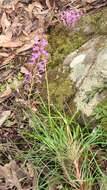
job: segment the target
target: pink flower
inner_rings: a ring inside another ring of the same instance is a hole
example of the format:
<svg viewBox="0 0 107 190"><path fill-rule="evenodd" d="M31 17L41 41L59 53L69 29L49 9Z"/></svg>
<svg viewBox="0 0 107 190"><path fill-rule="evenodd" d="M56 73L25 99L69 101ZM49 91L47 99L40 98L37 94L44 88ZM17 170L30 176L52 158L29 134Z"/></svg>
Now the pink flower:
<svg viewBox="0 0 107 190"><path fill-rule="evenodd" d="M48 45L48 44L47 40L43 38L41 41L41 45L44 47Z"/></svg>
<svg viewBox="0 0 107 190"><path fill-rule="evenodd" d="M81 11L79 11L71 9L66 9L68 10L62 11L60 12L58 16L61 22L62 20L63 24L69 27L73 27L78 20L80 19L83 14Z"/></svg>
<svg viewBox="0 0 107 190"><path fill-rule="evenodd" d="M32 53L31 57L29 61L29 65L30 63L33 67L31 75L25 75L25 81L28 82L33 80L30 80L32 76L36 79L36 83L41 83L42 81L43 74L45 73L45 69L47 61L48 61L48 57L49 55L47 50L46 49L47 44L48 46L48 42L45 35L43 34L40 36L35 36L34 41L35 43L32 49Z"/></svg>

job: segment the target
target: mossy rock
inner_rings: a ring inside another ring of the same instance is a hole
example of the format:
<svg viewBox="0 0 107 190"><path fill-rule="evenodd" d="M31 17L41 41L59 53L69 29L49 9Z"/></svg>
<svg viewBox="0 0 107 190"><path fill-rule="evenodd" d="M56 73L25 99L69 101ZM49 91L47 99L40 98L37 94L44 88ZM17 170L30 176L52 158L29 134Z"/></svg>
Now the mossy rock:
<svg viewBox="0 0 107 190"><path fill-rule="evenodd" d="M76 25L74 29L71 30L61 24L57 24L48 31L48 39L49 43L48 50L49 51L51 56L50 61L48 67L48 78L50 95L52 102L56 104L57 106L58 107L63 109L64 104L65 105L64 101L68 103L71 108L73 104L73 98L72 98L75 94L75 87L69 79L68 77L69 75L69 71L65 73L59 68L63 67L63 62L66 56L70 53L78 49L79 48L87 41L98 34L107 34L107 8L105 8L101 10L101 11L93 13L88 14L84 16L80 20ZM84 26L91 24L93 28L93 34L89 35L84 34ZM48 93L42 93L46 95L43 96L47 96L47 94Z"/></svg>
<svg viewBox="0 0 107 190"><path fill-rule="evenodd" d="M74 96L75 92L75 88L71 81L68 77L69 73L69 71L63 72L62 66L64 58L70 53L77 49L86 41L87 37L82 36L77 32L70 31L69 29L64 26L60 24L59 24L54 27L48 36L49 45L48 49L50 53L51 57L49 64L48 71L48 72L49 92L52 103L54 103L57 107L58 109L62 109L65 107L67 107L66 104L69 104L69 107L73 109L72 110L74 109L74 104L72 101L72 96Z"/></svg>
<svg viewBox="0 0 107 190"><path fill-rule="evenodd" d="M81 45L85 43L87 39L87 37L82 35L78 32L74 32L69 30L69 29L64 26L60 24L58 24L53 28L48 37L49 45L49 50L51 57L51 59L49 65L52 68L54 68L60 64L62 64L64 59L67 55L80 47L81 47Z"/></svg>

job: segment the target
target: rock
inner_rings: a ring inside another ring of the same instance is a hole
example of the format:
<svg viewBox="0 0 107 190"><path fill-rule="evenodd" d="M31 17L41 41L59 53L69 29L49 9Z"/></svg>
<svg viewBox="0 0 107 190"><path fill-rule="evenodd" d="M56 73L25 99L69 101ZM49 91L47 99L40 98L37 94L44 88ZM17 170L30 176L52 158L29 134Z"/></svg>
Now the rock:
<svg viewBox="0 0 107 190"><path fill-rule="evenodd" d="M70 71L69 78L74 82L77 89L77 91L74 99L77 109L81 110L85 115L90 116L94 108L107 94L107 93L104 93L103 89L105 89L104 87L107 82L107 37L105 36L98 36L90 40L86 43L80 48L79 49L77 54L77 51L72 53L67 57L66 58L63 64L64 70L66 66L66 62L68 66L69 64ZM70 56L71 58L68 64L67 59L69 59Z"/></svg>
<svg viewBox="0 0 107 190"><path fill-rule="evenodd" d="M106 91L102 90L105 93L98 93L97 90L100 91L107 80L107 70L105 69L105 64L98 64L98 69L96 64L97 59L101 61L102 53L104 56L102 62L106 60L106 47L107 41L106 37L107 33L106 23L107 17L107 7L98 12L87 14L80 19L76 24L73 30L69 30L61 25L62 24L57 25L50 31L48 40L50 45L49 50L51 57L50 65L48 73L49 85L51 101L53 103L62 109L66 107L65 104L67 104L72 111L72 105L75 108L74 102L78 109L82 109L80 110L87 115L91 114L93 109L98 102L106 96ZM43 96L48 93L44 93L44 86L43 91ZM90 80L88 79L90 75ZM77 88L77 94L76 92ZM95 69L94 67L95 64ZM92 77L91 75L92 72ZM76 93L76 97L75 94Z"/></svg>

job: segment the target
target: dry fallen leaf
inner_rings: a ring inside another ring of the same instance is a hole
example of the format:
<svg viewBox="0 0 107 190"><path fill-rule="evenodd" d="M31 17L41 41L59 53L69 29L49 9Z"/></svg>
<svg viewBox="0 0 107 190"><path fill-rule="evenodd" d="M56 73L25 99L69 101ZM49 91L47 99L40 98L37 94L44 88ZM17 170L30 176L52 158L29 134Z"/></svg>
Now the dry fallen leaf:
<svg viewBox="0 0 107 190"><path fill-rule="evenodd" d="M5 187L11 189L9 188L13 189L14 186L15 188L16 186L17 190L22 190L21 184L20 183L17 177L17 172L16 174L17 170L17 166L15 161L13 160L11 160L10 163L3 165L5 166L0 166L0 177L4 177L5 181Z"/></svg>
<svg viewBox="0 0 107 190"><path fill-rule="evenodd" d="M84 2L90 3L90 4L96 1L97 0L84 0Z"/></svg>
<svg viewBox="0 0 107 190"><path fill-rule="evenodd" d="M4 0L0 0L0 6L1 6Z"/></svg>
<svg viewBox="0 0 107 190"><path fill-rule="evenodd" d="M40 4L42 3L40 3L36 1L37 2L35 2L31 4L28 4L30 5L26 8L24 9L29 12L30 18L32 18L32 16L36 15L36 17L39 13L40 15L43 10L43 6Z"/></svg>
<svg viewBox="0 0 107 190"><path fill-rule="evenodd" d="M2 83L8 80L9 78L10 80L13 76L12 75L13 73L11 69L7 69L9 70L6 70L0 73L0 82L2 82Z"/></svg>
<svg viewBox="0 0 107 190"><path fill-rule="evenodd" d="M11 34L9 32L8 35L1 34L0 37L0 47L3 47L3 44L6 43L11 40Z"/></svg>
<svg viewBox="0 0 107 190"><path fill-rule="evenodd" d="M22 66L21 69L21 73L25 74L29 74L29 72L26 68Z"/></svg>
<svg viewBox="0 0 107 190"><path fill-rule="evenodd" d="M21 33L22 31L22 25L19 21L18 15L17 18L16 16L12 22L11 29L13 37L14 35L16 39Z"/></svg>
<svg viewBox="0 0 107 190"><path fill-rule="evenodd" d="M21 41L17 40L13 41L9 41L2 43L0 43L0 47L10 48L14 48L22 46L23 44Z"/></svg>
<svg viewBox="0 0 107 190"><path fill-rule="evenodd" d="M27 165L28 172L27 173L26 168L19 167L14 160L12 160L7 164L6 164L3 166L0 165L0 176L1 180L2 178L4 179L2 180L1 181L0 188L1 188L1 184L2 186L6 190L9 189L13 189L13 187L18 190L29 190L31 189L34 190L38 188L32 188L34 187L33 184L33 180L38 180L33 176L35 175L36 177L35 173L35 169L34 171L33 167L31 163L28 167ZM22 185L23 183L23 187L22 189ZM0 190L4 190L4 189L1 189Z"/></svg>
<svg viewBox="0 0 107 190"><path fill-rule="evenodd" d="M29 15L31 19L32 17L32 12L35 5L35 1L34 3L28 5L28 7L25 7L25 10L29 12Z"/></svg>
<svg viewBox="0 0 107 190"><path fill-rule="evenodd" d="M15 58L15 54L11 54L13 55L9 55L5 60L0 62L0 68L6 67L4 66L7 65L11 60Z"/></svg>
<svg viewBox="0 0 107 190"><path fill-rule="evenodd" d="M5 176L5 174L3 166L0 165L0 178Z"/></svg>
<svg viewBox="0 0 107 190"><path fill-rule="evenodd" d="M29 41L29 43L27 43L20 48L16 50L17 55L18 54L23 52L24 51L28 50L33 47L34 43L34 39L33 41Z"/></svg>
<svg viewBox="0 0 107 190"><path fill-rule="evenodd" d="M8 53L4 52L0 52L0 57L8 57L10 55Z"/></svg>
<svg viewBox="0 0 107 190"><path fill-rule="evenodd" d="M4 12L1 19L1 23L2 29L4 34L9 30L11 23L7 18L6 13Z"/></svg>
<svg viewBox="0 0 107 190"><path fill-rule="evenodd" d="M10 96L12 92L11 88L7 87L7 89L2 93L0 93L0 104L2 102L9 97L10 97Z"/></svg>
<svg viewBox="0 0 107 190"><path fill-rule="evenodd" d="M1 127L3 123L7 120L11 113L11 111L9 110L7 111L3 111L0 116L0 125Z"/></svg>
<svg viewBox="0 0 107 190"><path fill-rule="evenodd" d="M46 0L46 4L49 10L50 9L52 8L50 2L50 0Z"/></svg>
<svg viewBox="0 0 107 190"><path fill-rule="evenodd" d="M30 177L33 178L35 173L34 167L31 163L27 163L27 167L28 171Z"/></svg>
<svg viewBox="0 0 107 190"><path fill-rule="evenodd" d="M28 174L33 180L32 189L33 190L39 189L38 188L38 174L36 169L32 163L27 163L26 166L27 164Z"/></svg>
<svg viewBox="0 0 107 190"><path fill-rule="evenodd" d="M32 28L32 24L31 20L28 20L26 23L25 28L23 32L25 35L31 34L30 33Z"/></svg>

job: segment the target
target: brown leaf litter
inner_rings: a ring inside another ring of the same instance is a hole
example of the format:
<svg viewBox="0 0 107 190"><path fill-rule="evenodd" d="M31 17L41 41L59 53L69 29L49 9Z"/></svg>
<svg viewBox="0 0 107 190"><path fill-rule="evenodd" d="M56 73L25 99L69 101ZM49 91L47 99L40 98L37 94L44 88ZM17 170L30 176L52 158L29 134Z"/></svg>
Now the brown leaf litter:
<svg viewBox="0 0 107 190"><path fill-rule="evenodd" d="M37 173L35 169L34 168L31 163L27 163L26 168L24 167L19 166L14 160L11 160L9 163L4 165L5 166L0 165L0 190L8 190L12 189L23 190L35 190L36 188L36 183L35 183L37 180Z"/></svg>
<svg viewBox="0 0 107 190"><path fill-rule="evenodd" d="M8 111L8 107L5 102L12 96L13 91L9 85L8 84L8 79L9 79L13 80L14 76L14 72L17 72L16 70L17 64L16 67L13 63L13 66L16 68L13 72L13 68L11 68L12 61L18 57L16 56L18 56L24 52L24 57L26 57L28 53L28 50L32 48L34 44L34 38L37 32L43 30L44 30L44 21L45 17L48 12L48 8L44 9L43 5L38 1L36 0L32 1L32 3L28 4L23 4L21 0L12 0L5 4L5 0L2 1L0 1L0 73L1 73L0 77L0 89L1 87L2 85L7 84L5 89L2 93L1 88L0 91L0 104L5 104L6 110L4 111ZM3 116L1 116L1 126L4 122L2 121L4 121ZM18 70L20 73L20 68ZM18 64L20 65L19 61Z"/></svg>
<svg viewBox="0 0 107 190"><path fill-rule="evenodd" d="M11 53L17 54L21 52L29 49L33 46L34 42L34 36L39 28L42 27L44 27L44 18L47 13L48 12L44 11L44 7L37 1L35 1L27 6L26 7L23 3L19 3L21 2L17 0L16 1L12 1L12 2L5 5L1 5L0 14L0 45L1 49L0 50L1 56L2 58L2 53L5 53L5 49L4 51L3 48L6 48L6 50L11 50L9 55L13 54ZM21 51L20 50L18 51L19 48L21 48ZM34 34L33 36L32 33Z"/></svg>

